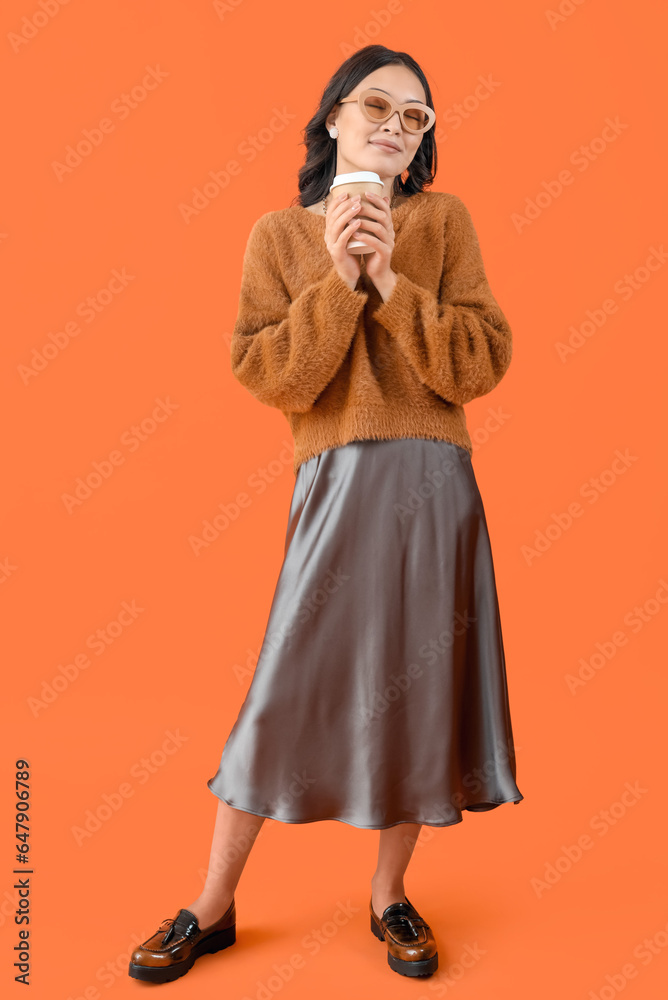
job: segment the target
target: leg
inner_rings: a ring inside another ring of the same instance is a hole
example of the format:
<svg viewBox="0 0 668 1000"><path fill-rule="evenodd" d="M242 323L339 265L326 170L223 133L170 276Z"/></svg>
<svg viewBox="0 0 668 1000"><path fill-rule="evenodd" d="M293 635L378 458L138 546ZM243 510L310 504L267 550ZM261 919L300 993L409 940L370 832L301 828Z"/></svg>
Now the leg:
<svg viewBox="0 0 668 1000"><path fill-rule="evenodd" d="M236 809L219 799L206 882L199 896L185 907L197 916L200 928L204 930L224 914L232 901L239 879L253 844L264 822L264 818Z"/></svg>
<svg viewBox="0 0 668 1000"><path fill-rule="evenodd" d="M374 911L379 918L387 906L394 902L405 902L404 883L404 875L413 852L415 842L421 829L421 824L407 823L401 823L380 831L378 859L376 871L372 877L372 905Z"/></svg>

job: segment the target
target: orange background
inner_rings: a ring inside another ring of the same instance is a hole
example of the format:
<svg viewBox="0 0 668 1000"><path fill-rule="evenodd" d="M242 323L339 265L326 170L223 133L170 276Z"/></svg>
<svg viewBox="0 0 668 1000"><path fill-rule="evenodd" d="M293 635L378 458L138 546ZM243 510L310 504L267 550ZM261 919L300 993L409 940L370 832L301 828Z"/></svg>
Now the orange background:
<svg viewBox="0 0 668 1000"><path fill-rule="evenodd" d="M14 760L28 758L31 772L31 996L38 998L138 995L145 986L126 976L129 951L202 890L217 802L207 787L248 687L280 569L293 480L290 429L279 411L261 405L231 376L229 351L247 235L259 215L291 204L303 155L302 133L330 76L352 51L374 41L412 54L427 73L436 105L439 166L434 188L461 196L476 224L491 287L514 330L514 363L495 393L467 406L474 464L493 540L522 803L475 815L445 829L424 828L406 877L406 890L437 934L441 967L433 979L410 981L391 972L366 916L379 835L333 821L293 826L267 819L237 887L238 946L207 958L169 988L170 996L255 997L295 952L306 960L279 992L292 997L351 995L493 997L614 997L626 980L628 997L663 998L668 974L665 837L665 655L668 584L665 454L666 266L642 270L653 249L666 245L665 20L660 2L561 4L570 14L551 27L545 3L339 2L335 6L242 0L230 4L72 0L18 45L15 37L40 9L39 0L11 0L3 6L4 177L0 245L7 306L0 393L5 407L1 546L7 720L2 728L1 979L18 997L14 976ZM254 502L196 555L190 539L244 490ZM125 459L70 513L63 498L115 449ZM105 117L114 126L81 162L59 178L55 164ZM21 373L56 333L78 318L81 331L27 381ZM127 781L133 793L80 845L75 830ZM241 168L190 220L182 213L205 183L232 160ZM85 643L134 601L141 610L98 656ZM304 942L348 901L359 910L314 954ZM557 351L610 298L619 306L562 362ZM520 232L513 220L566 169L573 177ZM115 102L142 82L149 66L168 74L124 117ZM42 709L33 708L65 666L88 649L89 659ZM150 416L160 398L176 407L132 446L126 433ZM582 511L531 559L538 537L576 502ZM601 663L573 694L566 684L602 646ZM99 313L87 323L76 307L101 293ZM565 852L587 833L592 847L570 864ZM133 277L105 303L113 269ZM474 98L480 76L499 84L484 100ZM184 740L175 753L160 755L168 731ZM534 888L552 864L563 870L548 888ZM265 491L248 490L260 470L270 470ZM619 807L627 783L644 791ZM625 126L605 142L606 118ZM287 109L289 122L277 130L274 109ZM467 968L458 961L476 947L480 957ZM586 170L575 151L590 149Z"/></svg>

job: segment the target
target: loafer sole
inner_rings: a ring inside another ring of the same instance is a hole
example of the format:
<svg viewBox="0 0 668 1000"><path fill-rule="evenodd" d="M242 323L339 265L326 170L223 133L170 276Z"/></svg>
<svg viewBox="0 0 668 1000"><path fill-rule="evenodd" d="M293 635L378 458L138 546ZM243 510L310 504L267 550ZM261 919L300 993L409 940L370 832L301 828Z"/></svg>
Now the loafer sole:
<svg viewBox="0 0 668 1000"><path fill-rule="evenodd" d="M135 979L157 983L174 981L187 973L202 954L215 953L235 943L236 939L236 924L207 937L194 945L188 958L180 962L165 967L148 966L129 962L129 975Z"/></svg>
<svg viewBox="0 0 668 1000"><path fill-rule="evenodd" d="M388 950L387 957L389 966L396 972L402 975L409 976L425 976L432 975L438 967L438 954L437 952L428 959L416 961L409 961L400 959L396 957ZM372 916L370 916L370 922L371 930L378 939L386 943L385 937Z"/></svg>

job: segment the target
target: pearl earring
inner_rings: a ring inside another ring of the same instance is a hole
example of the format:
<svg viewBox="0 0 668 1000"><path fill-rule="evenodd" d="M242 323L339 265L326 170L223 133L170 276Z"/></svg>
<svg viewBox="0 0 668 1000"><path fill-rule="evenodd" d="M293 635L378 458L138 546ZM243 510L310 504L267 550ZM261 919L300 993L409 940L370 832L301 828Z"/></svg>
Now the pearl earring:
<svg viewBox="0 0 668 1000"><path fill-rule="evenodd" d="M330 137L334 139L338 137L339 136L339 132L338 127L335 125L328 130L329 132Z"/></svg>

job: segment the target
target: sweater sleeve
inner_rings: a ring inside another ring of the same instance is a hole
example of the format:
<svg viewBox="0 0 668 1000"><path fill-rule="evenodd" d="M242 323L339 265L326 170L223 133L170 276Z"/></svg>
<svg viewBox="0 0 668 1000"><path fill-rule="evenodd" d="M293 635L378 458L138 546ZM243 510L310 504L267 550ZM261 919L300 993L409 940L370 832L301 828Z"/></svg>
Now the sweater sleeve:
<svg viewBox="0 0 668 1000"><path fill-rule="evenodd" d="M261 402L287 412L307 412L340 368L351 342L368 294L349 288L333 265L321 279L308 285L292 301L282 278L277 242L265 215L254 224L249 236L244 257L238 312L231 341L231 363L234 376Z"/></svg>
<svg viewBox="0 0 668 1000"><path fill-rule="evenodd" d="M476 232L468 209L458 197L454 196L446 218L444 261L438 296L400 273L390 295L372 314L396 339L404 355L422 382L447 401L461 405L490 392L499 382L509 367L512 353L512 337L509 325L491 292L486 276Z"/></svg>

